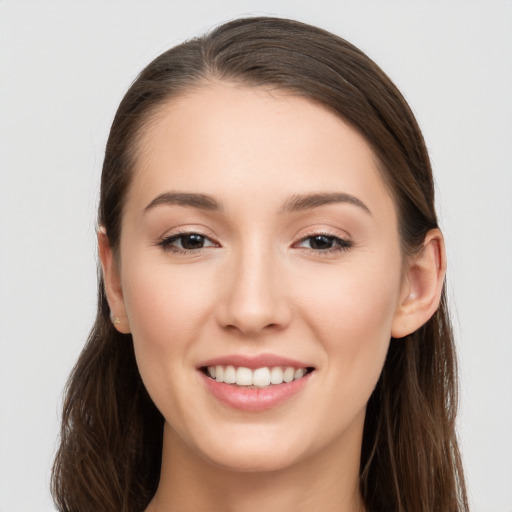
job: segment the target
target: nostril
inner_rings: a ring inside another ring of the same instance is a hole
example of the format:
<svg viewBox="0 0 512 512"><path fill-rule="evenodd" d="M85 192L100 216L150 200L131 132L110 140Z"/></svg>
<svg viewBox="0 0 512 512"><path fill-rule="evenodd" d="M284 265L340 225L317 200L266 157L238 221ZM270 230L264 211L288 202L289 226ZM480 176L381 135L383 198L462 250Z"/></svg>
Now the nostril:
<svg viewBox="0 0 512 512"><path fill-rule="evenodd" d="M275 279L270 279L262 271L258 271L258 265L249 268L247 263L246 272L240 275L236 273L226 282L226 287L220 295L216 306L215 313L218 323L226 330L243 334L249 336L255 335L259 333L277 331L288 325L291 318L291 309L285 294Z"/></svg>

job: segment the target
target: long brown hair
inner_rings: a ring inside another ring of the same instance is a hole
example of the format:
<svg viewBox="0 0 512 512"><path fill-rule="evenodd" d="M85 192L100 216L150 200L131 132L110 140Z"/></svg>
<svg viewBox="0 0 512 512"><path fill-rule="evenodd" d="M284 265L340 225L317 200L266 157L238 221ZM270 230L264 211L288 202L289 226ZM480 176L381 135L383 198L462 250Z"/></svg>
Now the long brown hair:
<svg viewBox="0 0 512 512"><path fill-rule="evenodd" d="M273 18L245 18L226 23L205 36L185 42L160 55L143 70L123 98L112 125L104 159L99 208L99 224L105 227L113 251L118 250L123 206L138 153L137 142L148 120L168 100L213 79L233 81L251 86L274 88L314 100L325 106L356 128L367 140L378 159L380 170L396 203L403 253L410 254L421 248L427 231L437 226L432 172L424 140L410 108L396 87L374 62L347 41L320 29L293 21ZM460 512L469 510L455 429L457 398L456 358L444 292L439 309L424 326L404 339L392 340L381 376L368 404L364 429L360 471L360 490L368 512ZM60 512L141 512L157 490L161 460L163 418L147 394L136 366L131 336L118 333L112 326L100 271L97 319L84 349L68 381L64 405L60 444L53 467L52 492Z"/></svg>

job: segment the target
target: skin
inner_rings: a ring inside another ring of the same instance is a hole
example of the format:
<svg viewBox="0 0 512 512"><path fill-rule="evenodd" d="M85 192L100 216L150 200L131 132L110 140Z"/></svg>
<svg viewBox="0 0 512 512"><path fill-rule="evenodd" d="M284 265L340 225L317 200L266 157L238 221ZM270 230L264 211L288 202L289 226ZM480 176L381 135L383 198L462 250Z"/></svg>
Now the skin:
<svg viewBox="0 0 512 512"><path fill-rule="evenodd" d="M359 461L366 403L380 375L391 336L402 337L420 327L437 309L445 270L444 244L439 230L428 232L424 248L414 258L404 259L400 247L395 206L378 169L371 148L353 128L321 106L300 97L214 81L164 105L149 125L140 142L139 157L124 209L119 254L112 255L105 232L99 231L100 254L111 311L119 318L118 331L132 333L139 370L150 395L165 418L163 463L160 485L148 511L200 510L205 511L364 511L358 488ZM299 359L316 368L301 392L277 407L261 412L239 411L221 403L208 392L196 367L207 359L234 353L249 355L268 353ZM147 208L159 195L170 192L207 194L223 205L220 211L175 204L160 204ZM347 193L365 206L343 201L295 211L282 211L296 194ZM194 232L205 236L205 247L178 253L180 240L164 248L158 243L179 232ZM348 241L351 246L342 250L314 249L311 237L320 234Z"/></svg>

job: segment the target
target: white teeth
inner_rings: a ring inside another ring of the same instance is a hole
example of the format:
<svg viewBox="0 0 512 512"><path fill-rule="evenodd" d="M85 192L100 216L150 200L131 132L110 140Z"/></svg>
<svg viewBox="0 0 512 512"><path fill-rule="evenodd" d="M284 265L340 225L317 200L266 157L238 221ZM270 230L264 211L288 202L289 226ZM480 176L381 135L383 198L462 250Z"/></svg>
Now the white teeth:
<svg viewBox="0 0 512 512"><path fill-rule="evenodd" d="M268 367L258 368L258 369L254 370L253 375L253 385L260 387L265 387L271 384L271 378L270 371Z"/></svg>
<svg viewBox="0 0 512 512"><path fill-rule="evenodd" d="M295 373L295 369L292 367L288 367L284 370L283 374L283 378L284 382L288 383L294 380Z"/></svg>
<svg viewBox="0 0 512 512"><path fill-rule="evenodd" d="M294 378L295 380L299 379L303 377L305 373L305 370L303 369L298 369L295 371Z"/></svg>
<svg viewBox="0 0 512 512"><path fill-rule="evenodd" d="M236 370L233 366L229 365L225 367L224 376L224 382L227 383L231 384L235 383L237 378L237 374Z"/></svg>
<svg viewBox="0 0 512 512"><path fill-rule="evenodd" d="M270 383L275 384L281 384L283 381L283 370L279 367L275 367L271 369L270 374Z"/></svg>
<svg viewBox="0 0 512 512"><path fill-rule="evenodd" d="M283 383L288 383L303 377L308 371L304 368L296 369L292 367L288 367L284 368L280 367L263 367L252 370L250 368L242 367L237 368L232 365L222 366L224 365L218 365L214 366L210 366L206 369L209 376L219 382L241 386L246 386L267 387L270 385L278 385Z"/></svg>
<svg viewBox="0 0 512 512"><path fill-rule="evenodd" d="M236 379L236 384L238 385L245 386L249 386L253 384L253 375L252 371L248 368L243 367L239 367L237 370Z"/></svg>

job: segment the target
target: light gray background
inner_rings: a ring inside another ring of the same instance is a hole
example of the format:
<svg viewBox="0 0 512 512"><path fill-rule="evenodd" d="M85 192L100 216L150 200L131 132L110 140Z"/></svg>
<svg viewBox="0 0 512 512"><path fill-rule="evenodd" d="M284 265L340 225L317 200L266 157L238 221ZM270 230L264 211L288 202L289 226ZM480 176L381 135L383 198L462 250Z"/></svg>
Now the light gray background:
<svg viewBox="0 0 512 512"><path fill-rule="evenodd" d="M324 27L352 41L377 61L405 94L418 118L430 150L438 186L438 205L448 247L450 291L461 364L462 386L459 428L471 500L474 512L512 512L512 199L512 2L504 0L458 1L326 1L106 1L0 1L0 512L53 511L48 492L49 470L56 444L62 388L88 333L95 311L95 212L103 148L114 111L125 90L141 68L163 50L218 23L243 14L273 14L292 17Z"/></svg>

